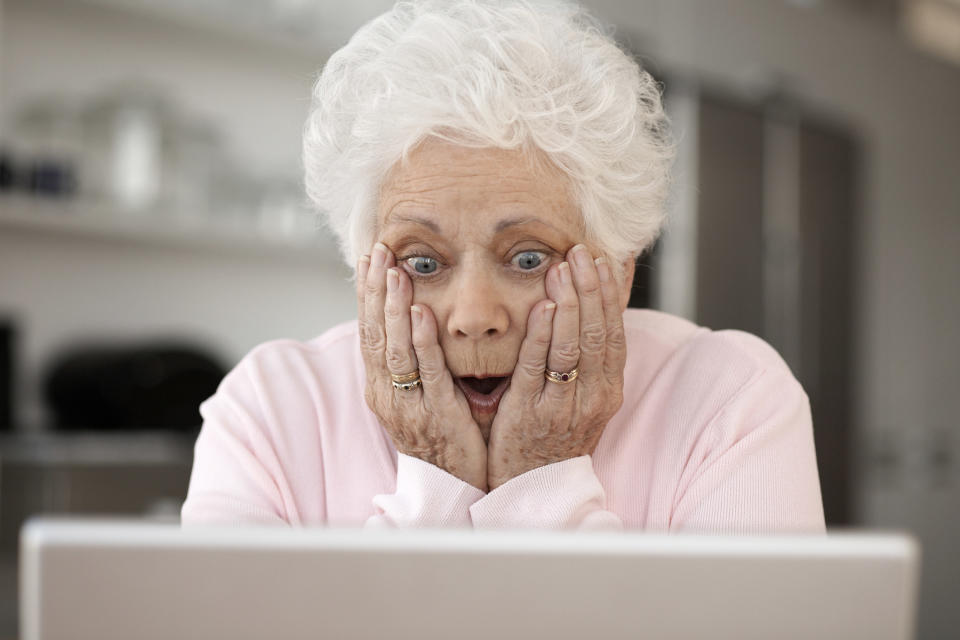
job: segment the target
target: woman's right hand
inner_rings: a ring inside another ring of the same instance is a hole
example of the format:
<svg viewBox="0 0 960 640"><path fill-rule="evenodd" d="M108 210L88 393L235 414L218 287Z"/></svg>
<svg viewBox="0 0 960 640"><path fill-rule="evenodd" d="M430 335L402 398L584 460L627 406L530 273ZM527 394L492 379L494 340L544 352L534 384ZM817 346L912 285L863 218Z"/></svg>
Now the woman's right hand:
<svg viewBox="0 0 960 640"><path fill-rule="evenodd" d="M422 304L412 306L413 288L409 276L398 267L391 251L381 243L377 243L370 257L360 258L357 274L358 316L361 347L366 370L365 400L390 435L398 451L433 464L483 491L487 491L487 448L479 428L473 419L466 399L454 383L439 343L435 317L430 309ZM406 374L419 369L422 383L419 387L408 391L393 388L391 374Z"/></svg>

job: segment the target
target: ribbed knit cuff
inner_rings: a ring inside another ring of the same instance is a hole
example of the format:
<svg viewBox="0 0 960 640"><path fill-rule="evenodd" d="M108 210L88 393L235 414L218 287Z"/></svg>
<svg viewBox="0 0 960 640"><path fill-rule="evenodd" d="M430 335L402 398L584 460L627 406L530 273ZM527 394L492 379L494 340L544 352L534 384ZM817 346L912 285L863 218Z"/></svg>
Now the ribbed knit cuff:
<svg viewBox="0 0 960 640"><path fill-rule="evenodd" d="M469 509L474 528L535 528L554 529L576 527L590 512L605 509L605 492L593 469L591 456L585 455L536 468L511 479L472 504Z"/></svg>
<svg viewBox="0 0 960 640"><path fill-rule="evenodd" d="M374 496L373 503L391 524L400 527L470 527L469 507L485 495L483 491L434 465L414 457L398 453L398 470L395 494L385 494Z"/></svg>

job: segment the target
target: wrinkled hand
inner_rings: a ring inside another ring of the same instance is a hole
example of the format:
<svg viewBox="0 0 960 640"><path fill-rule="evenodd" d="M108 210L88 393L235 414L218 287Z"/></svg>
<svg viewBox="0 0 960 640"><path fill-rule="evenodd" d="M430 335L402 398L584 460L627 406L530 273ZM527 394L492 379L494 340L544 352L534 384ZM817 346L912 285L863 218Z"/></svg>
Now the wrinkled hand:
<svg viewBox="0 0 960 640"><path fill-rule="evenodd" d="M623 400L623 375L626 359L626 345L617 285L605 260L594 261L585 247L578 245L567 253L567 262L552 267L546 276L547 299L537 303L530 312L527 328L510 385L502 399L491 428L487 462L488 486L491 491L514 477L538 467L587 454L592 454L608 421L621 407ZM547 381L544 376L545 368L563 373L578 368L580 374L574 382L562 384Z"/></svg>
<svg viewBox="0 0 960 640"><path fill-rule="evenodd" d="M395 256L379 242L369 259L361 258L358 268L358 312L361 348L366 370L365 400L390 435L398 451L430 463L482 490L487 490L487 447L479 428L473 419L466 399L454 383L438 341L436 320L429 307L419 304L411 307L413 289L409 276L396 266ZM405 374L419 369L422 382L421 387L407 391L393 388L390 374Z"/></svg>

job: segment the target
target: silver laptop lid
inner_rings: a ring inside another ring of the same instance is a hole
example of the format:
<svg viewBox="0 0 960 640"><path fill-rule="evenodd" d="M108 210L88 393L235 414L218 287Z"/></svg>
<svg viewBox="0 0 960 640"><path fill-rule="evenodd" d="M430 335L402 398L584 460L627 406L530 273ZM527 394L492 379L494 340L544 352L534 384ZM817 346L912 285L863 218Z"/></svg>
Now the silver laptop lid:
<svg viewBox="0 0 960 640"><path fill-rule="evenodd" d="M23 640L163 638L474 638L486 640L513 638L859 638L903 640L914 634L919 549L914 540L905 535L747 536L654 535L641 533L479 532L460 530L375 530L247 528L192 528L132 522L33 520L24 527L21 539L21 627Z"/></svg>

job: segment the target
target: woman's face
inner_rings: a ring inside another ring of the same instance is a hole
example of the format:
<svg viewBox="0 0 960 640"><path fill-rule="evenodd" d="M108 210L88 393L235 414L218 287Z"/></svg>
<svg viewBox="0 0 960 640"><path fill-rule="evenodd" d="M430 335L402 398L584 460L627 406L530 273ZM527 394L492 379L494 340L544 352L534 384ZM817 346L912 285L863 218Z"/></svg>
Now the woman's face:
<svg viewBox="0 0 960 640"><path fill-rule="evenodd" d="M382 184L378 212L378 238L395 254L398 265L413 281L414 302L429 306L437 318L439 340L453 377L510 376L515 367L529 312L535 303L547 297L544 280L548 268L563 261L568 250L576 244L585 241L581 216L569 193L567 179L554 168L534 169L519 151L465 148L430 139L412 153L407 164L398 164ZM493 414L473 415L482 428L489 429ZM595 247L586 244L594 256L599 255Z"/></svg>

